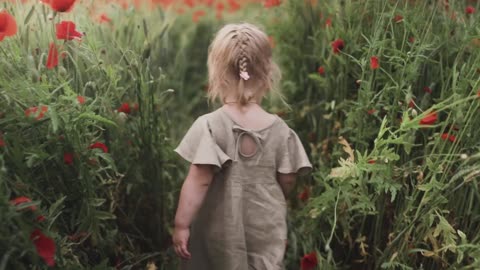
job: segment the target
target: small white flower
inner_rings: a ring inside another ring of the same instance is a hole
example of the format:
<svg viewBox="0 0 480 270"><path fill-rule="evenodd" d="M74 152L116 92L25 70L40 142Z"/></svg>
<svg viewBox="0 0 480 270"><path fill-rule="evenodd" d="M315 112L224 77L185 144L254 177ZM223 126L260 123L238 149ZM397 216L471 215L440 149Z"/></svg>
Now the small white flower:
<svg viewBox="0 0 480 270"><path fill-rule="evenodd" d="M122 112L118 113L118 119L119 119L121 123L125 123L125 121L126 121L128 117L127 114L123 113L125 112Z"/></svg>
<svg viewBox="0 0 480 270"><path fill-rule="evenodd" d="M468 157L468 155L464 153L460 155L460 158L464 160L466 160Z"/></svg>
<svg viewBox="0 0 480 270"><path fill-rule="evenodd" d="M241 72L240 73L240 77L246 81L247 79L248 81L250 77L248 73L249 72L243 71Z"/></svg>
<svg viewBox="0 0 480 270"><path fill-rule="evenodd" d="M418 113L415 109L412 109L412 115L413 117L417 117Z"/></svg>

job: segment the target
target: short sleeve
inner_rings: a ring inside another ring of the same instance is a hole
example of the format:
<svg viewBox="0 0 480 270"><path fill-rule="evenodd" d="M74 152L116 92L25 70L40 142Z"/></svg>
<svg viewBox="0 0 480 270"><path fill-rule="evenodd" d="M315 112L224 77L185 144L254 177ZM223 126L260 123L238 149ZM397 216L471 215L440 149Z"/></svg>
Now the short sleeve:
<svg viewBox="0 0 480 270"><path fill-rule="evenodd" d="M281 147L279 155L277 170L280 173L286 174L293 173L297 173L300 175L306 175L312 171L312 166L309 160L305 150L297 134L290 128L288 137Z"/></svg>
<svg viewBox="0 0 480 270"><path fill-rule="evenodd" d="M231 162L230 157L224 152L222 150L216 143L209 127L207 119L204 117L199 117L192 125L187 132L176 149L174 151L178 153L183 158L193 164L215 165L220 170L226 163Z"/></svg>

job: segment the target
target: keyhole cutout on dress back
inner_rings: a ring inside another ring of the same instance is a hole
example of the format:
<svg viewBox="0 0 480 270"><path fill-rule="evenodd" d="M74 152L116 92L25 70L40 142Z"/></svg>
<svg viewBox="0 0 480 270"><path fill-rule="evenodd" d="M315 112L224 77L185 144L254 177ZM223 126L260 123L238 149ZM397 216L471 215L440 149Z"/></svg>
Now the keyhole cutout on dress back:
<svg viewBox="0 0 480 270"><path fill-rule="evenodd" d="M257 144L255 140L251 135L247 133L244 133L239 136L238 140L240 141L240 147L239 151L241 155L248 158L254 156L258 150L258 148Z"/></svg>

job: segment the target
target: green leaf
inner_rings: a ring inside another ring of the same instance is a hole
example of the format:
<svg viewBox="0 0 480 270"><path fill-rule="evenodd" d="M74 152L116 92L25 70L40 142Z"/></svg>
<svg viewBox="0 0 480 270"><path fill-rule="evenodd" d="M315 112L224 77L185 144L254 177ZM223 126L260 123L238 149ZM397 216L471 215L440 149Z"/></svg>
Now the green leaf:
<svg viewBox="0 0 480 270"><path fill-rule="evenodd" d="M86 112L88 113L84 113L80 114L78 118L81 119L88 119L97 121L101 123L115 127L118 127L118 125L114 122L99 115L95 114L91 112Z"/></svg>
<svg viewBox="0 0 480 270"><path fill-rule="evenodd" d="M54 108L49 108L48 114L49 113L52 125L52 127L53 133L57 133L59 125L59 119L58 115L55 110Z"/></svg>
<svg viewBox="0 0 480 270"><path fill-rule="evenodd" d="M116 219L116 216L109 212L103 211L97 211L99 210L95 211L95 218L99 219L100 220L105 220Z"/></svg>
<svg viewBox="0 0 480 270"><path fill-rule="evenodd" d="M56 212L61 210L60 206L61 206L66 198L66 196L64 196L62 197L56 201L50 206L48 211L50 216L53 216Z"/></svg>
<svg viewBox="0 0 480 270"><path fill-rule="evenodd" d="M27 25L31 18L34 13L35 7L35 5L32 5L32 6L24 21L24 25Z"/></svg>
<svg viewBox="0 0 480 270"><path fill-rule="evenodd" d="M91 198L89 202L90 205L94 207L99 207L105 203L106 201L106 199L100 198Z"/></svg>

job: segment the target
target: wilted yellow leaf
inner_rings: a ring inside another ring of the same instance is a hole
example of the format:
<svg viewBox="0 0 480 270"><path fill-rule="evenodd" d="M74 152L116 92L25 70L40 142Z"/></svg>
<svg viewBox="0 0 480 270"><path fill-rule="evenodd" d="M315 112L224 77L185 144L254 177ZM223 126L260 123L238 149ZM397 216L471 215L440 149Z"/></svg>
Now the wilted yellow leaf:
<svg viewBox="0 0 480 270"><path fill-rule="evenodd" d="M147 265L147 266L146 270L156 270L158 269L155 264L155 263L151 261L152 262L148 262Z"/></svg>
<svg viewBox="0 0 480 270"><path fill-rule="evenodd" d="M431 257L436 255L435 252L431 251L424 250L426 251L421 251L421 254L426 257Z"/></svg>
<svg viewBox="0 0 480 270"><path fill-rule="evenodd" d="M339 143L343 145L344 146L343 149L349 156L348 160L352 162L354 162L354 154L353 150L346 139L344 139L341 135L339 138Z"/></svg>

